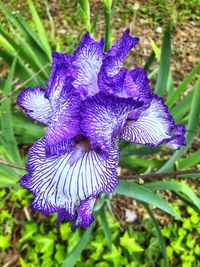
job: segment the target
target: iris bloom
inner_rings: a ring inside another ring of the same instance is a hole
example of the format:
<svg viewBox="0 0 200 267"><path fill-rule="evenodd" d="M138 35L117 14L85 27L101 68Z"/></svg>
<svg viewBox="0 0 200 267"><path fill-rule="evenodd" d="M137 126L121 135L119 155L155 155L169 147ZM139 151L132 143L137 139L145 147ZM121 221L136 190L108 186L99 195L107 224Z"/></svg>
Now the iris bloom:
<svg viewBox="0 0 200 267"><path fill-rule="evenodd" d="M29 117L46 125L46 135L36 142L29 150L29 158L26 166L28 173L20 179L21 185L31 191L34 197L31 207L45 214L58 213L58 222L65 221L74 221L73 229L89 226L93 219L92 212L96 198L103 192L112 193L118 183L117 168L119 160L119 154L118 145L120 140L125 140L134 144L140 144L148 146L158 146L166 143L171 149L178 149L185 144L184 134L185 130L184 126L175 124L173 119L164 103L163 99L151 92L146 72L140 68L130 70L122 68L123 62L128 52L138 43L139 39L130 36L127 29L121 39L112 46L107 52L103 52L104 41L96 42L87 32L83 37L76 51L71 55L54 52L51 74L45 90L38 86L33 89L29 88L21 92L18 98L18 104L22 107Z"/></svg>

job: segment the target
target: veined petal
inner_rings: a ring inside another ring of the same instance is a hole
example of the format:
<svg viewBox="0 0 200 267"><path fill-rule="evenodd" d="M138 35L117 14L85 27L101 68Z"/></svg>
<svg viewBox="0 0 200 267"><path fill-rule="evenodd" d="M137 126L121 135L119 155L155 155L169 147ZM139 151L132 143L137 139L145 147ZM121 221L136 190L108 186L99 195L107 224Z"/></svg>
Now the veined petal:
<svg viewBox="0 0 200 267"><path fill-rule="evenodd" d="M99 90L97 82L97 79L100 68L102 64L103 52L103 47L104 43L103 39L99 42L97 42L91 38L90 34L86 33L83 37L78 48L74 54L72 61L73 66L75 67L77 72L76 77L73 83L73 85L81 94L84 99L87 95L90 96L96 94Z"/></svg>
<svg viewBox="0 0 200 267"><path fill-rule="evenodd" d="M107 91L111 93L111 92L115 94L121 92L123 85L124 78L126 74L126 70L121 69L125 58L129 51L139 42L139 38L135 37L132 37L129 35L130 31L128 28L124 33L121 39L112 46L104 55L103 63L102 65L99 73L98 80L99 87L101 91Z"/></svg>
<svg viewBox="0 0 200 267"><path fill-rule="evenodd" d="M74 229L79 226L84 227L88 227L92 220L92 208L96 198L100 193L104 192L108 193L112 192L118 183L117 172L116 170L119 158L116 141L113 140L111 153L110 154L108 160L104 160L98 153L91 149L90 145L87 141L83 141L77 144L74 150L69 153L65 153L59 157L46 158L45 153L45 138L42 138L33 145L29 152L29 158L27 164L27 169L29 173L21 178L20 181L21 185L31 191L34 196L34 200L31 205L32 208L40 211L46 214L57 212L58 214L58 220L75 221Z"/></svg>
<svg viewBox="0 0 200 267"><path fill-rule="evenodd" d="M104 71L105 69L107 75L111 77L117 75L121 68L122 68L123 62L126 56L131 49L139 42L139 38L137 37L132 37L129 35L130 31L128 28L124 33L121 39L112 46L106 53L104 57L103 63Z"/></svg>
<svg viewBox="0 0 200 267"><path fill-rule="evenodd" d="M81 124L80 126L85 136L89 139L91 144L94 149L102 149L105 153L109 153L111 145L112 138L116 137L123 127L129 113L141 106L142 102L135 101L131 99L120 98L113 95L107 95L100 92L96 95L92 97L85 100L82 106L81 117Z"/></svg>
<svg viewBox="0 0 200 267"><path fill-rule="evenodd" d="M80 95L76 92L75 92L73 87L69 84L65 84L61 92L58 103L53 115L46 134L46 155L48 156L59 155L65 152L69 152L73 148L74 144L73 138L81 132L79 126L80 122L79 113L80 109L81 101Z"/></svg>
<svg viewBox="0 0 200 267"><path fill-rule="evenodd" d="M133 97L134 100L137 100L144 101L150 97L151 95L151 90L149 86L149 80L145 71L141 68L135 68L137 69L127 71L126 74L124 81L122 95L126 95L128 97Z"/></svg>
<svg viewBox="0 0 200 267"><path fill-rule="evenodd" d="M185 134L186 130L184 125L175 125L173 130L174 132L174 133L169 143L167 143L167 145L170 149L177 150L178 150L182 147L180 146L184 146L186 145Z"/></svg>
<svg viewBox="0 0 200 267"><path fill-rule="evenodd" d="M141 114L137 114L137 119L136 120L129 118L121 132L121 138L127 141L137 144L141 144L149 146L156 146L167 143L172 142L173 145L173 139L175 142L174 135L173 131L176 130L172 116L169 114L167 106L164 105L164 100L155 95L154 95L151 101L150 105L146 110L141 112Z"/></svg>
<svg viewBox="0 0 200 267"><path fill-rule="evenodd" d="M72 82L73 78L72 73L72 69L70 65L70 63L71 57L68 55L55 52L53 52L52 55L52 68L49 79L46 83L48 87L47 87L45 96L50 100L52 108L54 109L56 108L59 101L60 95L66 83Z"/></svg>
<svg viewBox="0 0 200 267"><path fill-rule="evenodd" d="M45 96L45 90L38 86L33 89L29 88L22 91L18 97L17 101L19 106L22 107L29 117L45 124L48 124L51 117L52 111L49 101Z"/></svg>

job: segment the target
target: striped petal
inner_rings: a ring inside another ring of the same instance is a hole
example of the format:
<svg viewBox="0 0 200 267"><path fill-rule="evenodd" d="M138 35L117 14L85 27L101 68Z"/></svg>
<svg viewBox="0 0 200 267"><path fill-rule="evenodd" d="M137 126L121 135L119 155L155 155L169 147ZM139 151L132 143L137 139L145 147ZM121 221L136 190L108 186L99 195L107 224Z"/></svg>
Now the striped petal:
<svg viewBox="0 0 200 267"><path fill-rule="evenodd" d="M47 124L49 123L51 117L52 111L49 101L45 96L45 90L41 89L42 88L38 86L33 89L29 88L22 91L18 97L17 101L19 106L22 107L27 114L28 116L37 121Z"/></svg>
<svg viewBox="0 0 200 267"><path fill-rule="evenodd" d="M120 98L113 95L106 95L100 92L96 95L92 97L85 100L82 106L81 117L81 123L80 127L85 135L89 140L91 144L94 149L100 149L106 153L109 154L112 138L115 138L119 133L124 125L129 113L141 106L142 102L135 101L131 99Z"/></svg>
<svg viewBox="0 0 200 267"><path fill-rule="evenodd" d="M81 94L84 99L87 95L91 96L95 94L99 91L98 85L97 83L98 73L102 64L103 53L103 49L104 41L102 40L99 42L94 41L91 37L89 33L86 33L83 37L78 48L74 54L73 58L72 63L76 69L77 72L76 77L73 83L73 85Z"/></svg>
<svg viewBox="0 0 200 267"><path fill-rule="evenodd" d="M66 83L72 82L72 71L69 63L71 58L69 55L55 52L53 52L52 55L52 67L49 80L48 79L46 83L47 85L46 94L45 94L48 99L50 100L52 108L56 109L58 104L61 92L63 89Z"/></svg>
<svg viewBox="0 0 200 267"><path fill-rule="evenodd" d="M45 138L42 138L33 145L29 152L29 158L27 164L27 169L29 173L21 178L20 182L22 186L30 190L34 196L34 200L31 205L32 209L36 209L46 214L57 212L59 221L63 220L71 221L75 221L74 229L79 226L84 227L88 227L92 220L92 210L95 200L100 193L104 192L108 193L112 192L118 183L117 172L116 170L119 158L116 141L113 141L112 145L112 149L108 160L104 160L98 153L91 149L88 141L82 141L76 144L75 149L69 153L66 153L58 157L45 158Z"/></svg>
<svg viewBox="0 0 200 267"><path fill-rule="evenodd" d="M80 122L79 113L81 103L81 99L79 95L75 92L73 87L69 84L65 84L60 94L59 100L57 104L57 107L51 119L51 122L47 130L46 137L46 155L49 157L54 155L58 156L65 152L69 152L73 148L74 144L73 138L81 132L79 126Z"/></svg>
<svg viewBox="0 0 200 267"><path fill-rule="evenodd" d="M176 142L177 137L181 135L180 131L175 134L176 129L177 129L174 123L172 116L169 114L167 106L164 105L164 100L155 95L154 95L151 101L150 105L146 110L141 112L141 114L137 114L135 117L139 117L135 120L129 117L124 127L121 132L121 138L125 140L136 144L140 144L150 146L157 146L163 144L170 143L175 146L173 142L177 143ZM183 128L181 128L182 136L184 140L184 135ZM180 141L179 137L179 146L185 144ZM130 116L134 117L134 113Z"/></svg>

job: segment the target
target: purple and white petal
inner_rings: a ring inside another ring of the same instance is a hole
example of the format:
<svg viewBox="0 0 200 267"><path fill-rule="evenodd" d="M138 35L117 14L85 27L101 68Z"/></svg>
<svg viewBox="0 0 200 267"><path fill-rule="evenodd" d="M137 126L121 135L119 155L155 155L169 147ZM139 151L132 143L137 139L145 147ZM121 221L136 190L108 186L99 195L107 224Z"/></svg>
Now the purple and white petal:
<svg viewBox="0 0 200 267"><path fill-rule="evenodd" d="M128 28L124 33L121 39L112 46L104 55L103 63L100 70L98 77L98 82L100 90L103 91L116 94L121 92L123 87L123 85L127 70L122 69L122 66L125 58L129 51L138 43L139 39L140 38L134 37L129 36L130 31Z"/></svg>
<svg viewBox="0 0 200 267"><path fill-rule="evenodd" d="M49 123L51 117L52 111L49 101L45 96L45 90L38 86L33 89L29 88L22 91L18 97L17 102L20 107L26 112L28 116L37 121L47 124Z"/></svg>
<svg viewBox="0 0 200 267"><path fill-rule="evenodd" d="M57 106L51 119L51 122L47 130L46 137L46 153L47 157L55 155L59 155L65 152L69 152L74 146L74 141L72 140L76 135L80 133L80 119L79 114L81 103L81 99L79 94L75 92L74 88L69 84L65 84L60 94L59 100L56 106Z"/></svg>
<svg viewBox="0 0 200 267"><path fill-rule="evenodd" d="M86 33L83 37L78 48L74 54L72 61L72 63L76 70L76 77L73 83L73 86L78 90L84 99L87 96L91 96L97 93L98 93L99 90L97 82L98 75L100 68L102 64L103 54L103 48L104 42L103 38L100 42L97 42L91 38L90 34Z"/></svg>
<svg viewBox="0 0 200 267"><path fill-rule="evenodd" d="M109 153L111 145L111 140L117 136L123 127L130 112L136 109L142 105L142 102L135 101L131 99L120 98L113 95L106 95L100 92L96 95L92 97L85 100L82 106L81 114L81 124L80 126L84 134L89 140L91 144L93 149L100 149L106 153Z"/></svg>
<svg viewBox="0 0 200 267"><path fill-rule="evenodd" d="M112 77L118 74L121 69L125 58L129 51L139 42L139 38L137 37L133 37L129 35L130 31L128 28L124 33L121 39L112 46L106 53L104 57L103 64L104 71L105 71L107 76Z"/></svg>
<svg viewBox="0 0 200 267"><path fill-rule="evenodd" d="M169 114L167 106L164 105L164 100L155 95L154 95L151 101L150 105L147 109L136 116L139 117L135 120L132 118L128 118L124 127L121 132L121 138L127 141L137 144L141 144L149 146L157 146L169 142L171 139L172 132L174 128L174 122L172 116Z"/></svg>
<svg viewBox="0 0 200 267"><path fill-rule="evenodd" d="M137 68L133 70L128 70L126 73L125 80L124 78L123 90L121 93L123 97L131 97L135 100L144 101L149 100L149 99L151 96L151 90L149 86L149 80L145 71L141 68Z"/></svg>
<svg viewBox="0 0 200 267"><path fill-rule="evenodd" d="M184 125L175 125L173 130L174 132L172 137L170 141L170 142L167 143L167 145L170 149L177 150L178 150L182 147L180 146L184 146L186 145L185 134L186 130Z"/></svg>
<svg viewBox="0 0 200 267"><path fill-rule="evenodd" d="M29 151L29 158L27 162L27 169L29 173L21 178L20 181L21 185L31 191L34 196L34 200L31 205L32 209L36 209L46 214L58 212L58 221L64 220L71 221L75 221L74 229L79 226L82 227L88 227L92 220L92 210L95 200L99 194L103 192L110 193L114 190L118 182L117 172L116 170L119 159L116 140L113 140L111 152L108 159L104 160L98 153L91 149L89 142L85 140L77 144L73 151L64 154L58 157L46 158L45 151L45 138L42 138L33 145Z"/></svg>
<svg viewBox="0 0 200 267"><path fill-rule="evenodd" d="M52 108L55 109L59 100L61 92L64 88L65 84L73 81L72 68L70 64L71 57L68 55L55 52L53 52L52 55L52 69L51 71L49 80L46 81L47 87L45 96L50 100Z"/></svg>

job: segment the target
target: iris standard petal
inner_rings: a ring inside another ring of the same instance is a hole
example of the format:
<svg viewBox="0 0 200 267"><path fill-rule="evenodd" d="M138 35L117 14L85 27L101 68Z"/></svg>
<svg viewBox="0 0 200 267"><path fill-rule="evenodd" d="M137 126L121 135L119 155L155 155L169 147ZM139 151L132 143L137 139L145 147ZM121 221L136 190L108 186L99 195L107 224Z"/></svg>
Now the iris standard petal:
<svg viewBox="0 0 200 267"><path fill-rule="evenodd" d="M72 69L70 65L70 62L71 56L64 54L53 52L52 55L52 67L49 80L47 80L46 85L47 83L47 88L45 94L46 97L50 100L52 108L56 109L58 103L61 92L66 83L72 82L73 78L72 73Z"/></svg>
<svg viewBox="0 0 200 267"><path fill-rule="evenodd" d="M124 33L121 39L112 46L105 54L102 67L105 67L106 74L111 77L118 74L118 73L122 67L124 60L129 51L139 42L139 38L137 37L133 37L129 35L130 31L128 28Z"/></svg>
<svg viewBox="0 0 200 267"><path fill-rule="evenodd" d="M129 113L141 106L142 102L135 101L132 99L119 98L119 97L112 95L107 95L101 92L96 95L92 97L85 100L82 106L81 115L81 124L80 126L84 134L90 141L92 147L96 149L100 149L106 153L109 153L111 146L111 140L118 135L125 123Z"/></svg>
<svg viewBox="0 0 200 267"><path fill-rule="evenodd" d="M80 96L74 89L71 85L66 83L62 89L60 95L59 100L56 104L56 108L52 117L48 128L46 134L46 153L47 157L55 155L60 155L64 152L68 152L72 149L74 145L74 141L73 139L76 135L80 134L80 127L79 129L80 120L79 113L81 104L81 100Z"/></svg>
<svg viewBox="0 0 200 267"><path fill-rule="evenodd" d="M84 99L87 95L90 96L96 94L99 90L97 82L97 79L100 68L102 64L103 54L103 47L104 43L103 39L99 42L97 42L91 38L90 34L86 33L83 37L78 48L74 54L72 61L72 65L75 67L77 74L76 72L76 77L73 83L73 85L81 94Z"/></svg>
<svg viewBox="0 0 200 267"><path fill-rule="evenodd" d="M49 123L51 117L52 111L49 101L45 96L45 90L38 86L33 89L29 88L22 91L18 97L17 102L20 107L26 112L28 116L37 121L47 124Z"/></svg>
<svg viewBox="0 0 200 267"><path fill-rule="evenodd" d="M175 126L173 119L168 110L167 106L164 105L164 100L158 96L154 95L152 98L150 105L146 110L141 112L142 113L135 115L136 119L131 118L131 116L134 117L134 111L131 115L126 122L124 127L121 132L121 138L127 141L137 144L141 144L149 146L156 146L167 143L172 142L174 137L174 132L177 126Z"/></svg>
<svg viewBox="0 0 200 267"><path fill-rule="evenodd" d="M123 86L123 82L126 74L126 70L121 69L125 58L129 51L139 42L139 38L135 37L132 37L129 35L130 31L128 28L124 33L121 39L112 46L104 55L103 63L100 70L98 77L98 81L99 87L101 91L106 91L112 93L116 93L121 92Z"/></svg>
<svg viewBox="0 0 200 267"><path fill-rule="evenodd" d="M21 178L20 182L22 186L30 190L34 196L34 200L31 205L32 209L36 209L46 214L58 212L58 221L64 220L75 221L74 229L79 226L84 227L88 227L92 220L92 209L96 198L100 193L104 192L108 193L112 192L118 183L117 172L116 170L119 159L116 140L113 140L112 147L108 160L104 160L98 153L91 149L88 141L82 141L77 144L73 151L64 154L59 157L46 158L45 153L45 138L42 138L33 145L29 152L29 158L27 162L27 169L29 173Z"/></svg>

